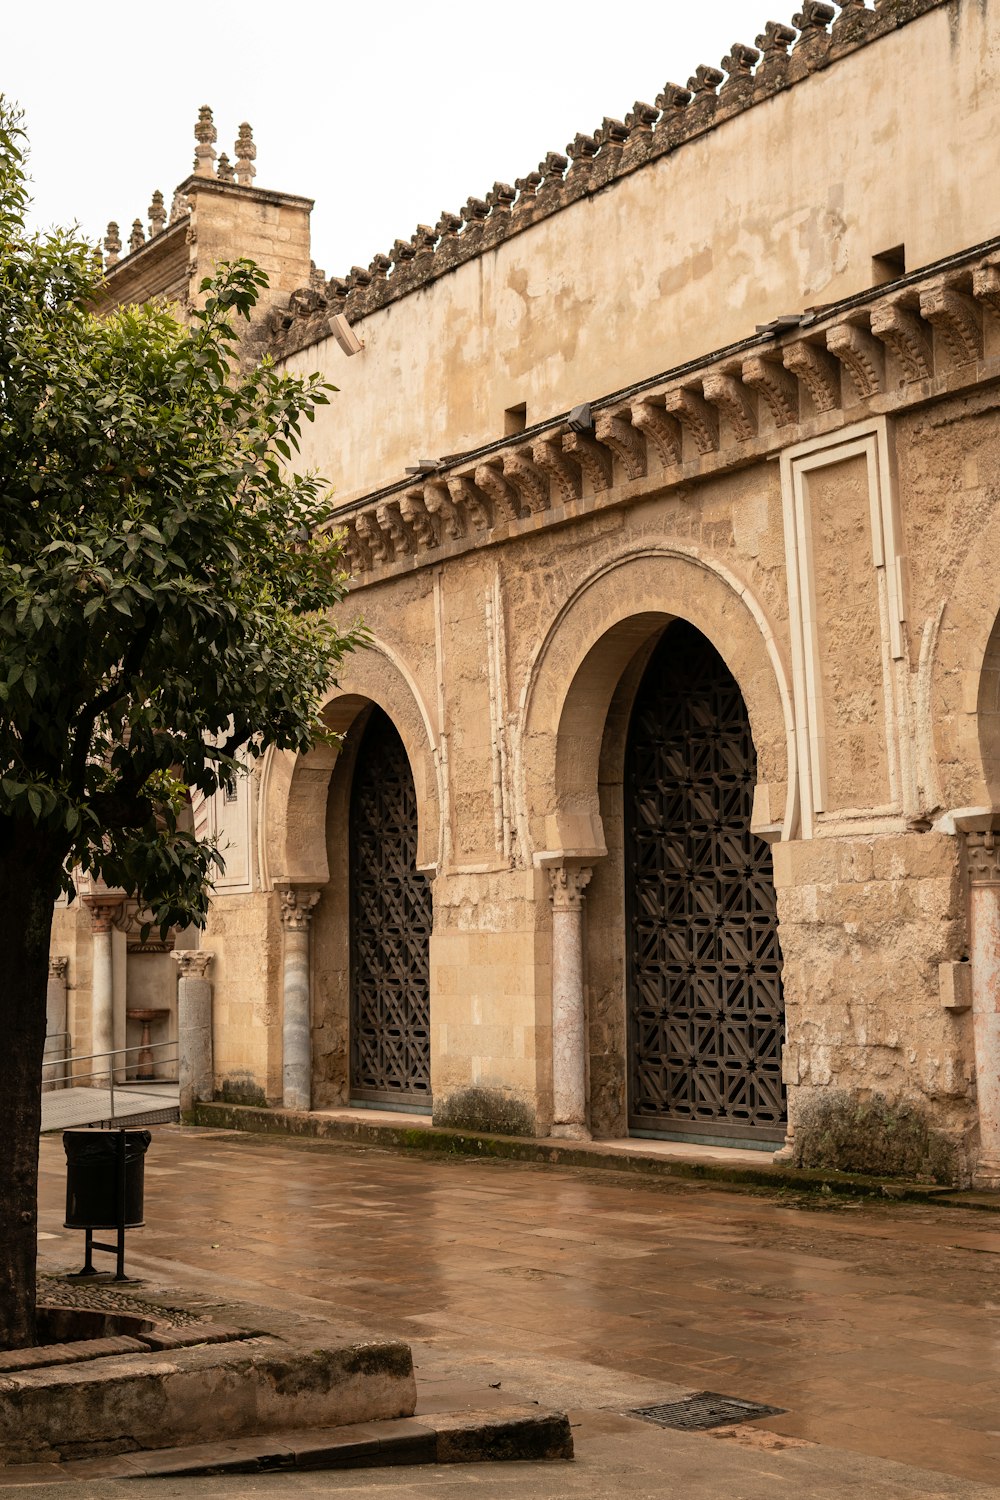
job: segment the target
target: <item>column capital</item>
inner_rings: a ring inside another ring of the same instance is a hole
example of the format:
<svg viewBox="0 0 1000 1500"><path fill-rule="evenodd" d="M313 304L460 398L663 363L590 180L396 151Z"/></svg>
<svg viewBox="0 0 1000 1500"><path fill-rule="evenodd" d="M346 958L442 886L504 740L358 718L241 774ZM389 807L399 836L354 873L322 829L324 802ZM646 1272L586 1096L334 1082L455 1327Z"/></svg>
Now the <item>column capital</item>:
<svg viewBox="0 0 1000 1500"><path fill-rule="evenodd" d="M86 895L82 899L84 904L90 910L93 933L98 934L106 934L111 931L117 917L120 913L125 900L124 896Z"/></svg>
<svg viewBox="0 0 1000 1500"><path fill-rule="evenodd" d="M48 968L49 978L54 980L65 982L68 974L69 958L66 956L50 956Z"/></svg>
<svg viewBox="0 0 1000 1500"><path fill-rule="evenodd" d="M170 956L177 963L179 979L205 979L215 955L213 950L194 949L182 950L173 949Z"/></svg>
<svg viewBox="0 0 1000 1500"><path fill-rule="evenodd" d="M281 924L286 931L300 931L308 929L315 908L320 898L321 890L314 886L301 886L276 882L275 888L279 891L281 903Z"/></svg>
<svg viewBox="0 0 1000 1500"><path fill-rule="evenodd" d="M1000 885L1000 833L990 829L980 831L967 831L964 835L966 858L970 884L975 886L990 885Z"/></svg>
<svg viewBox="0 0 1000 1500"><path fill-rule="evenodd" d="M592 877L592 867L571 865L554 865L548 867L547 872L550 885L550 899L555 910L581 910L584 902L584 892Z"/></svg>

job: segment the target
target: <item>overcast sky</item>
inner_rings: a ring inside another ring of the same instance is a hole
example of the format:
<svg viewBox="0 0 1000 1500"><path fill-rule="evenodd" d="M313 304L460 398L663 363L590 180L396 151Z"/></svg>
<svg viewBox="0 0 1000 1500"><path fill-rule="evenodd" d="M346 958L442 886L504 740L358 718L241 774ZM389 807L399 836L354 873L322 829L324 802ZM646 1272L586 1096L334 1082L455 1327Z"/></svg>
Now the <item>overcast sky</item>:
<svg viewBox="0 0 1000 1500"><path fill-rule="evenodd" d="M196 112L203 102L213 106L219 139L215 148L231 155L239 121L250 120L258 146L256 185L313 197L313 258L329 274L343 274L447 211L458 212L469 195L484 197L496 179L512 183L580 131L592 133L605 114L622 118L636 99L652 103L666 81L684 84L699 62L717 65L734 41L752 43L768 18L790 20L779 0L577 0L569 4L547 0L384 0L384 4L187 0L96 7L76 0L0 0L0 90L27 112L36 223L79 223L88 238L102 238L109 218L119 221L123 242L135 217L145 221L153 188L169 195L192 168Z"/></svg>

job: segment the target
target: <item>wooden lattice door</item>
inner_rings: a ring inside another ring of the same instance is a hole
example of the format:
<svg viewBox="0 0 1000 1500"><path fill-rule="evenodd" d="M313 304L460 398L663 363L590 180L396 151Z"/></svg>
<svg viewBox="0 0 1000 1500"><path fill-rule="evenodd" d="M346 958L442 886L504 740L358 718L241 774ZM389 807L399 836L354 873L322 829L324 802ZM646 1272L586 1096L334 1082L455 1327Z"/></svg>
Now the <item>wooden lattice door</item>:
<svg viewBox="0 0 1000 1500"><path fill-rule="evenodd" d="M413 779L405 748L391 721L381 710L373 709L359 748L350 803L351 1096L358 1100L430 1104L429 961L432 906L430 881L416 870L417 806Z"/></svg>
<svg viewBox="0 0 1000 1500"><path fill-rule="evenodd" d="M711 643L689 624L677 622L666 630L648 664L633 708L627 749L625 787L630 1129L680 1136L781 1140L784 1136L785 1096L781 1075L784 1011L771 850L749 829L757 763L745 705L737 684Z"/></svg>

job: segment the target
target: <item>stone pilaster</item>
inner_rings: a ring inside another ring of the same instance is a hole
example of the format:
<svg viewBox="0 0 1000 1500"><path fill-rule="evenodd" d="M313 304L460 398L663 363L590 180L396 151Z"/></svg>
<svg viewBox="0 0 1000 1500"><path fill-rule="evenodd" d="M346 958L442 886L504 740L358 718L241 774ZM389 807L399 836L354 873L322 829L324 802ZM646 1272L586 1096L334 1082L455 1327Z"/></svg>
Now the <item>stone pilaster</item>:
<svg viewBox="0 0 1000 1500"><path fill-rule="evenodd" d="M1000 832L989 830L966 832L965 845L970 892L970 955L974 1041L980 1133L980 1154L974 1182L983 1189L1000 1189Z"/></svg>
<svg viewBox="0 0 1000 1500"><path fill-rule="evenodd" d="M214 1089L212 987L207 974L215 954L211 950L175 950L170 955L178 967L177 1014L178 1022L178 1075L181 1114L189 1112L198 1100L212 1100Z"/></svg>
<svg viewBox="0 0 1000 1500"><path fill-rule="evenodd" d="M570 1139L590 1139L587 1122L587 1034L583 955L583 919L584 893L593 871L586 867L559 865L548 869L552 910L552 992L553 1136Z"/></svg>
<svg viewBox="0 0 1000 1500"><path fill-rule="evenodd" d="M281 916L284 938L283 981L283 1104L286 1109L309 1110L311 1106L311 995L310 928L314 909L320 898L320 889L310 886L298 886L290 884L280 886Z"/></svg>

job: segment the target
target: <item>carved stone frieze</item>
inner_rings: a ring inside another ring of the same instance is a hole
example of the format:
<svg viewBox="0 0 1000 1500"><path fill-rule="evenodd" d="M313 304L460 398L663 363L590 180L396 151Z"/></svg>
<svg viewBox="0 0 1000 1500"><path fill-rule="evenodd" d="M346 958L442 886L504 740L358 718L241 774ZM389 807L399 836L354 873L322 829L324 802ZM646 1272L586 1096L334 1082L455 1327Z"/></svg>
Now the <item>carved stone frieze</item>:
<svg viewBox="0 0 1000 1500"><path fill-rule="evenodd" d="M582 493L582 478L580 468L563 451L560 438L540 438L533 441L531 448L533 462L555 485L562 504L569 504L579 499Z"/></svg>
<svg viewBox="0 0 1000 1500"><path fill-rule="evenodd" d="M917 381L928 379L933 371L933 350L927 326L915 311L899 302L890 302L874 308L871 317L871 330L874 335L894 351L902 364L906 380Z"/></svg>
<svg viewBox="0 0 1000 1500"><path fill-rule="evenodd" d="M775 360L755 355L744 360L741 371L743 382L762 395L778 428L795 423L799 418L799 394L798 383L793 374Z"/></svg>
<svg viewBox="0 0 1000 1500"><path fill-rule="evenodd" d="M756 411L746 388L736 376L726 373L713 373L703 379L703 389L706 400L717 408L727 419L737 439L742 442L751 440L757 434L758 426Z"/></svg>
<svg viewBox="0 0 1000 1500"><path fill-rule="evenodd" d="M562 441L565 452L573 455L580 466L585 476L589 478L596 494L611 487L613 479L613 464L610 452L602 445L586 434L571 431L565 434Z"/></svg>
<svg viewBox="0 0 1000 1500"><path fill-rule="evenodd" d="M595 431L597 439L612 451L622 465L629 480L644 478L647 472L647 456L645 442L641 432L631 424L631 413L626 409L614 412L601 412L596 416Z"/></svg>
<svg viewBox="0 0 1000 1500"><path fill-rule="evenodd" d="M868 331L853 323L844 322L828 329L826 336L828 349L848 371L861 398L866 398L877 394L881 391L884 377L884 352L878 340Z"/></svg>
<svg viewBox="0 0 1000 1500"><path fill-rule="evenodd" d="M922 291L920 297L920 315L941 334L956 364L965 364L981 358L983 353L983 320L981 310L972 296L942 282Z"/></svg>
<svg viewBox="0 0 1000 1500"><path fill-rule="evenodd" d="M702 394L685 387L677 387L665 394L665 409L677 418L683 428L690 433L700 454L706 455L717 450L719 442L718 417Z"/></svg>

